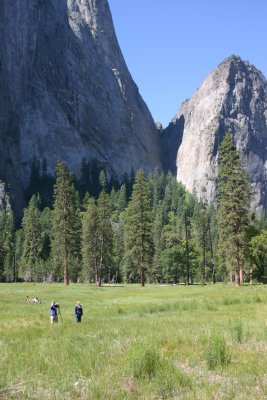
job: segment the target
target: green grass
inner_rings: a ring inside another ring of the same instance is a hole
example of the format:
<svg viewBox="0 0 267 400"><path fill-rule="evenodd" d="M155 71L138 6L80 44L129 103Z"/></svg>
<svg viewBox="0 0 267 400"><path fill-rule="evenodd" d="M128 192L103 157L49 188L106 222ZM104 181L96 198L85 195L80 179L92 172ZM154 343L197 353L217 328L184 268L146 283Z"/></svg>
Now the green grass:
<svg viewBox="0 0 267 400"><path fill-rule="evenodd" d="M0 284L0 399L65 399L117 399L196 399L267 399L266 379L267 375L267 291L267 287L258 285L237 288L226 285L204 286L133 286L106 286L99 288L88 285L71 285L67 288L59 284ZM62 318L57 325L50 325L49 311L51 299L60 302ZM81 324L75 324L73 312L75 301L80 299L85 313ZM26 294L31 298L37 296L42 299L42 304L25 303Z"/></svg>

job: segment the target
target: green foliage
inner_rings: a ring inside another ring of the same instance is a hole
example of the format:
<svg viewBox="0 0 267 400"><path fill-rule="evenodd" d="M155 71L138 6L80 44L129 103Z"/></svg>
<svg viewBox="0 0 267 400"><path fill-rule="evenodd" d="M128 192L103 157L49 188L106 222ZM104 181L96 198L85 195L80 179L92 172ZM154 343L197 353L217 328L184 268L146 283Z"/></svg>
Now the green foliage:
<svg viewBox="0 0 267 400"><path fill-rule="evenodd" d="M152 216L149 198L149 193L147 184L144 173L141 169L137 174L133 189L132 196L127 208L125 218L125 252L126 272L128 279L132 273L139 276L142 286L144 286L147 272L150 266L153 252L152 225Z"/></svg>
<svg viewBox="0 0 267 400"><path fill-rule="evenodd" d="M39 271L38 264L40 263L42 247L41 224L41 213L39 209L40 199L35 195L33 195L29 203L28 209L27 207L24 212L24 216L22 221L22 225L24 233L23 253L24 275L24 280L29 281L40 281Z"/></svg>
<svg viewBox="0 0 267 400"><path fill-rule="evenodd" d="M104 170L102 169L99 176L99 180L102 190L104 190L105 192L107 184L106 179L106 175Z"/></svg>
<svg viewBox="0 0 267 400"><path fill-rule="evenodd" d="M151 347L145 347L147 346L142 344L138 344L133 346L130 350L128 354L127 361L129 367L129 371L135 378L140 379L149 379L155 376L157 371L161 366L161 362L160 357L158 351Z"/></svg>
<svg viewBox="0 0 267 400"><path fill-rule="evenodd" d="M99 263L97 265L96 278L96 282L100 287L102 282L103 278L108 272L108 268L112 266L113 244L113 232L110 217L110 206L109 197L107 193L103 190L100 194L99 198L97 202L98 222L97 232L98 234L99 259Z"/></svg>
<svg viewBox="0 0 267 400"><path fill-rule="evenodd" d="M64 278L64 282L67 286L69 283L69 268L73 267L76 263L72 261L79 258L80 250L80 240L81 222L79 212L77 208L77 199L72 177L63 161L58 161L55 172L56 174L56 183L54 189L54 205L53 216L52 239L52 246L53 260L58 272L62 274ZM76 272L76 278L78 277Z"/></svg>
<svg viewBox="0 0 267 400"><path fill-rule="evenodd" d="M168 399L176 396L183 388L187 390L192 389L192 382L190 378L175 366L171 360L162 357L157 349L150 345L137 343L133 345L127 354L127 372L140 382L147 380L153 383L162 399Z"/></svg>
<svg viewBox="0 0 267 400"><path fill-rule="evenodd" d="M9 282L15 280L17 275L14 269L15 242L15 230L13 214L10 208L8 195L6 194L2 202L2 211L0 211L0 281L4 281Z"/></svg>
<svg viewBox="0 0 267 400"><path fill-rule="evenodd" d="M39 281L76 281L95 282L101 285L102 282L130 282L175 284L184 283L188 284L227 281L235 272L236 283L244 276L247 281L267 282L266 263L266 233L264 222L260 217L254 217L252 225L248 211L249 197L247 176L242 169L239 156L231 141L230 135L226 135L220 149L219 162L218 195L218 213L213 205L208 205L198 201L195 196L187 192L171 173L159 175L157 171L146 176L142 170L135 173L133 166L129 174L124 174L124 181L119 184L116 178L112 177L107 181L106 174L102 164L94 160L82 162L80 178L76 181L62 161L57 164L53 209L46 207L48 196L45 182L49 180L45 159L41 167L39 161L34 161L32 168L30 193L39 190L46 199L39 198L38 205L33 205L31 200L26 208L22 231L18 230L14 241L14 223L11 211L0 215L0 279L5 281L20 279Z"/></svg>
<svg viewBox="0 0 267 400"><path fill-rule="evenodd" d="M122 271L123 267L124 251L124 236L123 221L123 217L121 213L120 219L117 224L113 222L112 226L113 232L113 266L111 278L111 282L116 283L121 282L123 277Z"/></svg>
<svg viewBox="0 0 267 400"><path fill-rule="evenodd" d="M223 367L230 363L231 358L229 348L223 335L219 333L212 333L209 337L204 339L204 344L205 358L207 362L208 368L213 370L219 367Z"/></svg>
<svg viewBox="0 0 267 400"><path fill-rule="evenodd" d="M217 190L218 202L218 222L219 244L219 252L221 268L224 268L226 272L231 273L231 271L235 272L235 280L236 284L243 284L243 265L245 257L245 231L249 224L249 189L248 178L241 165L241 160L236 148L232 143L230 133L226 134L219 151L218 166L219 166L218 175L218 186Z"/></svg>
<svg viewBox="0 0 267 400"><path fill-rule="evenodd" d="M101 286L103 280L108 274L112 265L113 245L113 232L110 217L110 203L108 194L103 190L100 195L96 205L94 199L89 199L86 212L83 214L82 235L82 247L83 269L82 271L83 281L90 282L94 281L97 285Z"/></svg>
<svg viewBox="0 0 267 400"><path fill-rule="evenodd" d="M153 238L154 253L152 265L150 273L150 278L152 282L156 282L158 283L162 282L162 268L161 257L163 245L162 237L163 223L163 214L162 205L160 202L156 209L155 210L155 214L156 214L154 219L152 232Z"/></svg>
<svg viewBox="0 0 267 400"><path fill-rule="evenodd" d="M249 250L250 257L256 266L256 270L254 272L254 276L256 276L259 282L260 281L266 283L267 281L267 230L262 230L260 233L251 238L250 244L250 252Z"/></svg>
<svg viewBox="0 0 267 400"><path fill-rule="evenodd" d="M82 258L83 262L82 277L85 282L90 282L94 281L97 270L97 266L99 262L98 231L98 216L97 209L95 201L92 198L88 200L87 209L85 213L83 213L82 224Z"/></svg>
<svg viewBox="0 0 267 400"><path fill-rule="evenodd" d="M233 340L234 340L239 343L240 343L244 342L245 336L245 332L244 325L242 321L238 319L232 323L231 331Z"/></svg>

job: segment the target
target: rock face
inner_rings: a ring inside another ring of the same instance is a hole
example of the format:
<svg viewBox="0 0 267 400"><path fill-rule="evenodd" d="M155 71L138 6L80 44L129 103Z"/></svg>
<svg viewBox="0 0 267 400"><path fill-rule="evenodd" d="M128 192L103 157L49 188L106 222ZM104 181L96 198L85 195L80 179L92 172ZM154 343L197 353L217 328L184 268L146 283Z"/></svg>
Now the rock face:
<svg viewBox="0 0 267 400"><path fill-rule="evenodd" d="M161 136L161 145L163 157L162 158L165 172L170 171L175 175L177 171L176 160L178 150L182 142L184 127L184 116L182 115L176 119L176 116L165 130L159 129Z"/></svg>
<svg viewBox="0 0 267 400"><path fill-rule="evenodd" d="M239 57L232 56L223 62L213 71L207 77L199 88L189 100L185 101L165 133L167 135L171 129L174 136L182 141L178 151L176 163L177 167L177 179L183 183L189 191L197 194L198 198L205 199L210 203L215 197L215 181L217 173L217 159L219 146L226 132L230 132L241 154L243 165L248 172L252 190L252 205L259 211L266 208L267 170L267 81L260 71L247 62L242 61Z"/></svg>
<svg viewBox="0 0 267 400"><path fill-rule="evenodd" d="M107 0L22 0L18 1L2 0L0 6L0 178L8 183L17 207L22 207L22 188L27 186L33 161L46 159L48 170L52 175L56 161L60 159L65 161L73 172L79 174L81 158L100 160L106 167L109 172L120 177L133 166L150 170L156 167L161 168L161 160L158 133L150 113L128 71L117 41Z"/></svg>

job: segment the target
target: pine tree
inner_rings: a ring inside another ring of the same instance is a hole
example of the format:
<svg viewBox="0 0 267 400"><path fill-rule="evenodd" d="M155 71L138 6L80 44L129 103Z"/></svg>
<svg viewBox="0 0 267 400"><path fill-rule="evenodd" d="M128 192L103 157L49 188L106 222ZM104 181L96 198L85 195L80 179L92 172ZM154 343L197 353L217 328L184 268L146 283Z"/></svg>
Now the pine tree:
<svg viewBox="0 0 267 400"><path fill-rule="evenodd" d="M126 266L130 267L131 271L130 274L139 275L142 286L144 286L147 272L150 265L153 251L152 224L152 217L148 187L145 178L144 171L142 169L137 173L130 202L126 211L126 217L125 228L126 232L125 249L125 254Z"/></svg>
<svg viewBox="0 0 267 400"><path fill-rule="evenodd" d="M13 213L11 208L8 194L5 191L5 184L1 182L1 190L3 196L1 200L0 221L0 281L4 281L8 282L16 280L16 273L14 264L15 246L15 233Z"/></svg>
<svg viewBox="0 0 267 400"><path fill-rule="evenodd" d="M15 272L13 276L23 278L24 276L23 254L24 248L24 232L22 228L18 229L15 233L15 249L14 264L14 268Z"/></svg>
<svg viewBox="0 0 267 400"><path fill-rule="evenodd" d="M211 233L210 220L209 209L207 209L206 205L201 202L197 202L194 207L193 220L193 236L197 243L198 243L199 251L201 255L199 277L203 284L208 280L212 280L214 273L214 264L212 242Z"/></svg>
<svg viewBox="0 0 267 400"><path fill-rule="evenodd" d="M17 278L17 272L15 266L15 226L13 214L11 208L6 214L4 218L5 222L4 223L4 242L3 242L5 250L4 265L4 275L6 283L11 281L16 282Z"/></svg>
<svg viewBox="0 0 267 400"><path fill-rule="evenodd" d="M27 280L31 282L37 280L38 274L38 266L40 259L40 255L42 247L42 232L40 218L41 213L39 209L40 199L35 195L33 195L29 203L29 206L25 209L24 216L22 221L22 225L24 233L24 237L23 256L25 268L25 277L27 274Z"/></svg>
<svg viewBox="0 0 267 400"><path fill-rule="evenodd" d="M54 200L53 223L53 234L52 245L53 259L59 270L59 274L63 268L64 284L69 285L69 269L70 263L76 260L80 253L80 236L81 224L79 212L77 208L77 199L72 176L69 172L65 163L60 160L57 164L55 171L56 177L56 183L54 187Z"/></svg>
<svg viewBox="0 0 267 400"><path fill-rule="evenodd" d="M108 194L103 189L96 204L93 198L89 199L86 211L83 216L82 243L82 251L83 267L82 274L85 281L95 280L96 285L101 286L105 276L107 277L109 270L112 266L113 234L110 216L110 203Z"/></svg>
<svg viewBox="0 0 267 400"><path fill-rule="evenodd" d="M41 273L44 280L52 281L52 277L53 265L51 254L52 231L52 225L53 227L52 221L53 213L50 208L46 207L41 213L40 219L42 232L42 236L41 251L40 255L41 259L40 266L39 268Z"/></svg>
<svg viewBox="0 0 267 400"><path fill-rule="evenodd" d="M88 199L87 210L83 215L82 224L82 262L83 264L82 275L85 282L90 282L94 279L96 283L98 279L98 275L99 255L99 236L98 231L99 223L98 216L97 207L93 198Z"/></svg>
<svg viewBox="0 0 267 400"><path fill-rule="evenodd" d="M155 210L155 218L153 224L153 243L155 251L154 250L153 259L152 269L151 273L152 281L159 283L162 281L162 265L161 261L162 245L162 241L163 219L163 215L162 204L159 204L157 208Z"/></svg>
<svg viewBox="0 0 267 400"><path fill-rule="evenodd" d="M114 265L113 272L113 282L120 282L122 278L122 270L124 255L124 239L123 218L123 214L125 213L121 213L120 216L119 220L117 223L113 223L113 267Z"/></svg>
<svg viewBox="0 0 267 400"><path fill-rule="evenodd" d="M256 277L259 282L267 283L267 230L263 230L251 238L249 245L249 257L251 261L255 264L256 268L253 275Z"/></svg>
<svg viewBox="0 0 267 400"><path fill-rule="evenodd" d="M102 169L99 175L99 182L102 189L102 190L106 191L107 186L106 175L104 170Z"/></svg>
<svg viewBox="0 0 267 400"><path fill-rule="evenodd" d="M186 256L183 238L179 229L177 216L173 212L169 212L169 223L164 226L162 233L162 250L161 254L162 276L164 282L169 283L177 283L185 279L186 273L185 264L186 266Z"/></svg>
<svg viewBox="0 0 267 400"><path fill-rule="evenodd" d="M249 223L249 185L247 175L242 168L240 157L235 145L232 142L230 134L227 132L219 150L218 167L218 186L217 190L218 200L218 228L220 256L221 263L225 263L226 268L231 275L233 270L235 274L235 281L236 285L243 284L243 268L245 240L244 241L245 230Z"/></svg>
<svg viewBox="0 0 267 400"><path fill-rule="evenodd" d="M127 196L126 185L124 184L123 183L119 190L118 197L117 208L119 213L122 213L120 212L124 211L127 206Z"/></svg>
<svg viewBox="0 0 267 400"><path fill-rule="evenodd" d="M113 244L113 232L110 217L110 206L109 197L107 193L103 189L97 202L98 212L98 236L99 244L98 242L99 250L99 260L97 272L96 277L96 284L101 287L102 281L104 276L108 274L108 270L111 266L112 262Z"/></svg>

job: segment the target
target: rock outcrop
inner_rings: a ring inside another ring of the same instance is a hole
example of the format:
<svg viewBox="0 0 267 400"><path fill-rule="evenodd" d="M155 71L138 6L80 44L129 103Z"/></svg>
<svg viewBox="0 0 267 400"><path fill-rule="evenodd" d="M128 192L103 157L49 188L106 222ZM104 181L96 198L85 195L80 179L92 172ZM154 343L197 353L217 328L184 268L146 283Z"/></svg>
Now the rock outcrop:
<svg viewBox="0 0 267 400"><path fill-rule="evenodd" d="M212 202L215 197L215 181L217 174L217 159L219 146L226 132L230 132L241 154L243 165L248 172L252 190L252 205L259 211L266 208L267 170L267 82L262 73L250 64L235 56L231 56L220 64L215 70L210 73L191 98L183 103L179 111L167 129L165 135L170 131L177 140L182 140L178 151L176 163L177 167L177 179L183 183L190 192L195 192L199 198Z"/></svg>
<svg viewBox="0 0 267 400"><path fill-rule="evenodd" d="M81 158L96 159L103 163L109 173L120 177L133 166L147 170L161 167L161 160L158 133L150 113L128 71L117 41L107 0L22 0L18 1L2 0L0 6L0 178L10 185L10 191L18 209L22 204L22 189L28 185L32 161L46 159L48 172L52 174L56 161L60 159L65 161L74 173L79 174Z"/></svg>

